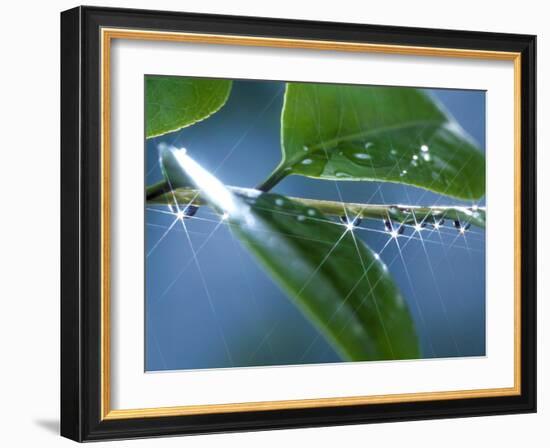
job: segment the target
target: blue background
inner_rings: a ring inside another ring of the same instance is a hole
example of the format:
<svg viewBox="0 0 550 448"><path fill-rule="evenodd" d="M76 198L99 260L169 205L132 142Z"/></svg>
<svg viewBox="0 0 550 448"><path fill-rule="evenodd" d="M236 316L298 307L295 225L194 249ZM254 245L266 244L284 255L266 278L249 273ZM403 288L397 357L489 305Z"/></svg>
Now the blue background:
<svg viewBox="0 0 550 448"><path fill-rule="evenodd" d="M195 219L186 220L190 241L180 225L165 233L173 220L165 207L146 207L146 237L145 370L165 370L337 362L341 361L338 355L256 262L232 235L225 224L214 230L219 220L207 207L200 208ZM420 338L423 358L485 355L485 230L473 227L463 238L447 223L441 233L424 231L425 249L418 239L400 238L402 259L395 244L390 244L381 254L408 303ZM261 81L235 81L229 100L220 111L208 119L175 133L148 140L146 144L146 185L162 180L158 161L157 144L164 142L186 148L192 157L226 184L252 188L266 178L280 160L280 115L285 83ZM352 202L473 205L415 188L387 183L361 182L338 182L344 201ZM438 99L485 152L485 92L431 89L427 93ZM273 189L277 193L314 198L339 200L334 183L290 175ZM389 236L357 229L356 234L375 250L379 252ZM197 253L198 267L193 258L190 242ZM383 227L382 223L368 221L370 227Z"/></svg>

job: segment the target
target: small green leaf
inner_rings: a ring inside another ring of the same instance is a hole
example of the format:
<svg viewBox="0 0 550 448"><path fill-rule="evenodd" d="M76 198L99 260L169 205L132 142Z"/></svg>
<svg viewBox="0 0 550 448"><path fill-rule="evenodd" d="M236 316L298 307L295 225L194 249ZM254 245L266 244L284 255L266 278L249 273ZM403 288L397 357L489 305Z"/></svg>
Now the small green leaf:
<svg viewBox="0 0 550 448"><path fill-rule="evenodd" d="M281 164L263 186L266 191L283 177L289 174L297 174L320 179L387 181L417 186L442 194L464 199L477 199L485 195L485 158L475 143L445 111L429 96L420 89L397 87L361 86L303 83L287 83L282 116L282 135L283 155Z"/></svg>
<svg viewBox="0 0 550 448"><path fill-rule="evenodd" d="M220 109L226 102L230 92L232 83L230 80L225 80L168 76L154 76L148 75L145 79L146 136L148 138L159 136L183 128L206 118Z"/></svg>
<svg viewBox="0 0 550 448"><path fill-rule="evenodd" d="M420 354L418 340L409 310L386 267L374 253L346 226L328 219L316 209L293 201L283 196L256 192L250 194L233 192L199 165L182 150L165 148L160 152L165 174L179 184L191 184L199 189L201 197L229 223L234 233L250 250L293 301L318 328L344 359L357 361L418 358Z"/></svg>

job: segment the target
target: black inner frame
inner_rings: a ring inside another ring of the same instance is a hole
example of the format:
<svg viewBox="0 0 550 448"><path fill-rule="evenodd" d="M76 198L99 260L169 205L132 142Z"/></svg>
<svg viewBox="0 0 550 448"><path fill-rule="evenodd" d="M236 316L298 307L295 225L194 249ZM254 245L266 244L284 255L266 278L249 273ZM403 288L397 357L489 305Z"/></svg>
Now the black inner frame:
<svg viewBox="0 0 550 448"><path fill-rule="evenodd" d="M536 65L536 36L523 35L290 20L92 7L78 7L61 13L61 342L61 435L77 441L147 437L171 435L302 427L517 413L536 412ZM521 395L510 396L314 408L112 420L101 420L101 347L100 343L101 319L101 200L100 152L101 134L100 118L101 88L100 31L102 27L240 35L265 37L322 40L516 52L521 54Z"/></svg>

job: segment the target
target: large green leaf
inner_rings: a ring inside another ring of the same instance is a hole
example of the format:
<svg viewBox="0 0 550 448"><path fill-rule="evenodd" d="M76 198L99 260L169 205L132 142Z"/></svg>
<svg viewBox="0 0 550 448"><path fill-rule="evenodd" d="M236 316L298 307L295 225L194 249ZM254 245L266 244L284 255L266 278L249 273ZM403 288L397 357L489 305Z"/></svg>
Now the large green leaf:
<svg viewBox="0 0 550 448"><path fill-rule="evenodd" d="M347 227L328 219L314 208L306 206L279 195L264 193L234 193L201 167L183 151L165 148L161 152L162 165L169 181L181 185L188 182L196 187L204 200L227 220L236 236L245 244L293 301L318 327L327 339L345 360L373 360L419 358L419 344L410 312L386 267L374 253Z"/></svg>
<svg viewBox="0 0 550 448"><path fill-rule="evenodd" d="M445 111L429 96L421 90L413 88L300 83L287 83L282 116L282 162L262 187L266 191L287 174L297 174L315 178L345 180L368 180L397 182L421 187L442 194L464 199L476 199L485 195L485 159L475 143Z"/></svg>
<svg viewBox="0 0 550 448"><path fill-rule="evenodd" d="M231 89L232 82L228 80L193 78L169 76L157 76L147 75L145 81L146 138L158 136L181 129L205 118L219 110L226 102Z"/></svg>
<svg viewBox="0 0 550 448"><path fill-rule="evenodd" d="M310 318L345 359L354 360L376 360L417 358L419 354L418 343L412 319L406 304L386 268L352 231L343 226L328 220L316 210L291 201L281 195L265 194L249 200L252 223L234 221L234 232L260 260L272 276L306 315Z"/></svg>

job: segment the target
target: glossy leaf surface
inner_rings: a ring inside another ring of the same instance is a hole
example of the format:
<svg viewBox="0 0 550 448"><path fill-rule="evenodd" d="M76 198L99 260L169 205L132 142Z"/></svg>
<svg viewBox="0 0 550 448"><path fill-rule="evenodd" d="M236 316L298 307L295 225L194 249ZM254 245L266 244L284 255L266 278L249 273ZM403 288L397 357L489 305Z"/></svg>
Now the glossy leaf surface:
<svg viewBox="0 0 550 448"><path fill-rule="evenodd" d="M485 159L477 145L443 109L435 100L419 89L398 87L358 86L326 84L287 83L282 116L282 162L265 185L269 188L283 177L290 174L297 174L315 178L357 181L361 180L397 182L424 188L438 193L463 199L477 199L485 195Z"/></svg>

